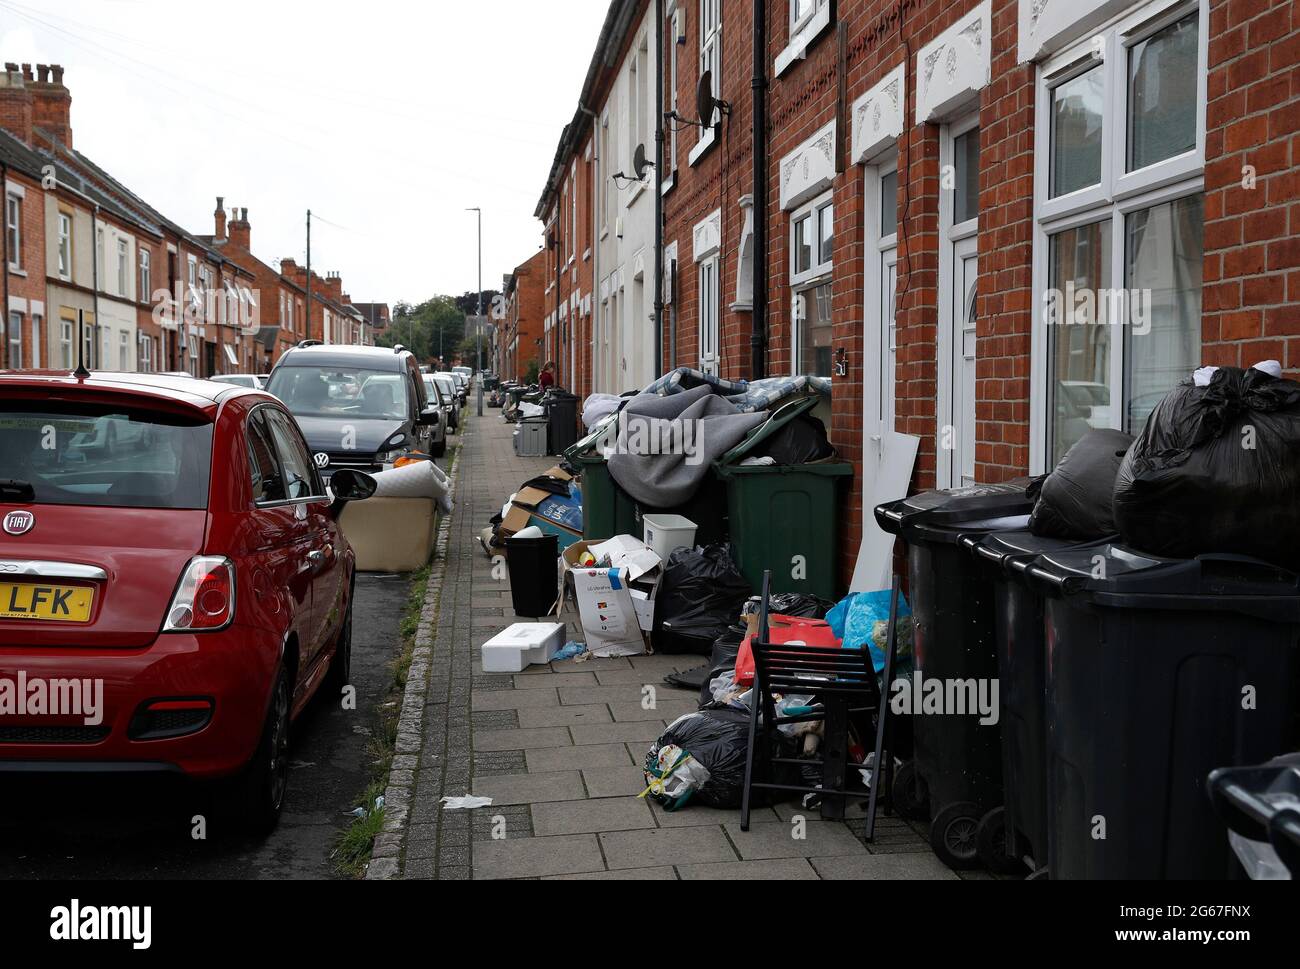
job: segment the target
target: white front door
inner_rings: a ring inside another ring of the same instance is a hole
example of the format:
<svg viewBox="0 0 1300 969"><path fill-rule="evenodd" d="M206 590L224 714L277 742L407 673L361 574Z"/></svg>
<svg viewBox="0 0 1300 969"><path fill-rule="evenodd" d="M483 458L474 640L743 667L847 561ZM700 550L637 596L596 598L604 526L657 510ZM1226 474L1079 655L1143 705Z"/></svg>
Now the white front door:
<svg viewBox="0 0 1300 969"><path fill-rule="evenodd" d="M717 257L712 257L699 264L700 281L699 310L700 331L699 338L701 373L719 375L719 326L720 304L719 261Z"/></svg>
<svg viewBox="0 0 1300 969"><path fill-rule="evenodd" d="M938 368L936 474L938 488L957 489L975 483L976 459L976 295L978 274L979 130L975 116L943 127L940 140L940 225L939 328L936 348Z"/></svg>

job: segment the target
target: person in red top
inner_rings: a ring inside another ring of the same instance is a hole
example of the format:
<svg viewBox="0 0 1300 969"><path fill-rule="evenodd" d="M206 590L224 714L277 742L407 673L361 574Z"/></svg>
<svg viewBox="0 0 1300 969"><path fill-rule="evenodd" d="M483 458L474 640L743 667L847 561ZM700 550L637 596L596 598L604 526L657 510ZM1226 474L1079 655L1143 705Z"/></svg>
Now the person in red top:
<svg viewBox="0 0 1300 969"><path fill-rule="evenodd" d="M555 386L556 381L555 374L557 366L554 362L548 362L543 368L539 375L538 381L540 388L544 391L548 390Z"/></svg>

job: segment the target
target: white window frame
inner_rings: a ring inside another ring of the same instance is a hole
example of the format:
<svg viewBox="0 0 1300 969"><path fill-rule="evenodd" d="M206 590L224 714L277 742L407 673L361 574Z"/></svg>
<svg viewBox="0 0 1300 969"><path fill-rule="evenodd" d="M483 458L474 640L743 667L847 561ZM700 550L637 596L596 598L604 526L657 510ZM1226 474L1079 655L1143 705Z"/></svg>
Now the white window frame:
<svg viewBox="0 0 1300 969"><path fill-rule="evenodd" d="M599 144L598 171L600 180L600 189L598 195L598 203L600 211L600 239L608 237L611 226L611 216L615 209L616 195L613 184L614 148L611 132L610 116L607 111L602 117Z"/></svg>
<svg viewBox="0 0 1300 969"><path fill-rule="evenodd" d="M139 296L140 301L149 301L152 297L152 281L151 250L142 244L139 248L138 266L140 291Z"/></svg>
<svg viewBox="0 0 1300 969"><path fill-rule="evenodd" d="M1069 229L1107 221L1111 224L1110 289L1126 291L1126 219L1135 212L1204 192L1209 25L1209 0L1155 0L1114 19L1089 37L1042 62L1036 80L1035 186L1032 291L1030 474L1045 474L1052 459L1051 335L1043 313L1048 284L1051 237ZM1131 47L1193 12L1198 11L1197 131L1195 149L1128 173L1128 52ZM1049 198L1051 167L1051 92L1056 86L1086 72L1100 57L1104 73L1101 182L1054 199ZM1122 430L1128 403L1125 383L1126 331L1121 321L1110 342L1111 426Z"/></svg>
<svg viewBox="0 0 1300 969"><path fill-rule="evenodd" d="M119 337L119 368L121 372L129 372L130 368L130 334L125 330L120 332Z"/></svg>
<svg viewBox="0 0 1300 969"><path fill-rule="evenodd" d="M127 239L119 237L117 241L117 261L118 295L124 297L128 296L129 292L129 243Z"/></svg>
<svg viewBox="0 0 1300 969"><path fill-rule="evenodd" d="M808 0L811 9L802 17L797 16L797 11L800 0L789 0L789 14L790 34L791 38L796 35L813 20L822 9L828 5L828 0Z"/></svg>
<svg viewBox="0 0 1300 969"><path fill-rule="evenodd" d="M698 355L701 371L720 375L721 363L721 265L720 252L716 251L699 262L697 267L699 294L699 312Z"/></svg>
<svg viewBox="0 0 1300 969"><path fill-rule="evenodd" d="M810 288L833 274L833 252L830 260L821 261L821 220L823 211L830 208L832 217L832 250L833 244L834 190L824 193L792 212L789 220L790 246L790 284L797 289ZM809 268L800 272L797 267L797 255L795 243L797 227L805 218L809 219L812 232L812 255Z"/></svg>
<svg viewBox="0 0 1300 969"><path fill-rule="evenodd" d="M791 375L802 376L800 365L802 350L803 326L807 313L800 313L800 301L807 299L812 292L821 286L833 283L834 257L834 191L829 190L792 212L789 221L790 262L789 267L791 298ZM796 234L798 223L808 217L812 233L812 252L809 269L802 271L797 270ZM821 260L821 220L826 209L831 209L832 227L832 254L829 260Z"/></svg>
<svg viewBox="0 0 1300 969"><path fill-rule="evenodd" d="M58 273L61 279L67 280L71 279L73 268L73 217L67 213L60 211L58 215Z"/></svg>
<svg viewBox="0 0 1300 969"><path fill-rule="evenodd" d="M679 46L677 39L679 35L678 24L680 18L685 16L685 10L674 0L669 5L664 24L659 25L664 32L664 43L668 48L667 79L668 89L665 93L665 111L676 114L679 104ZM665 194L674 186L677 169L678 135L678 123L665 124L665 170L662 190ZM663 120L659 119L658 123L663 124Z"/></svg>
<svg viewBox="0 0 1300 969"><path fill-rule="evenodd" d="M22 271L22 217L23 197L14 192L6 190L5 197L5 227L8 258L8 265L11 270Z"/></svg>
<svg viewBox="0 0 1300 969"><path fill-rule="evenodd" d="M74 350L75 344L74 337L75 321L60 317L60 350L63 369L73 369L76 365Z"/></svg>
<svg viewBox="0 0 1300 969"><path fill-rule="evenodd" d="M11 310L6 313L6 329L5 336L7 359L7 364L10 369L19 370L24 369L23 352L22 326L24 314L15 310Z"/></svg>
<svg viewBox="0 0 1300 969"><path fill-rule="evenodd" d="M723 26L721 10L723 0L699 0L699 76L703 77L705 71L711 71L713 96L721 101L722 73L722 36ZM690 152L689 163L694 166L716 142L718 127L721 121L720 111L712 122L702 125L696 147Z"/></svg>

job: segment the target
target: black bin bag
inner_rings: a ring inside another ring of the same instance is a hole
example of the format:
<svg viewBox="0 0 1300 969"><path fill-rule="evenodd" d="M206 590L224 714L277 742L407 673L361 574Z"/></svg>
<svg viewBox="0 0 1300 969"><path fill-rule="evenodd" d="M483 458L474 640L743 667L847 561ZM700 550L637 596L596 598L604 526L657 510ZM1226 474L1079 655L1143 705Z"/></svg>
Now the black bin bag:
<svg viewBox="0 0 1300 969"><path fill-rule="evenodd" d="M1115 522L1125 543L1159 556L1186 558L1215 553L1244 555L1294 569L1300 566L1300 404L1300 382L1275 378L1262 371L1222 368L1203 389L1188 381L1176 388L1157 406L1121 466L1114 495Z"/></svg>
<svg viewBox="0 0 1300 969"><path fill-rule="evenodd" d="M731 707L687 715L672 723L652 746L647 756L645 770L652 798L669 810L679 810L689 801L717 808L735 808L741 805L748 748L749 713ZM697 762L703 771L691 767L691 761Z"/></svg>
<svg viewBox="0 0 1300 969"><path fill-rule="evenodd" d="M1114 429L1095 429L1088 432L1065 456L1052 474L1039 484L1036 504L1029 523L1030 530L1035 536L1088 541L1102 539L1116 534L1113 510L1113 500L1117 476L1122 463L1134 440L1132 436Z"/></svg>
<svg viewBox="0 0 1300 969"><path fill-rule="evenodd" d="M715 641L739 619L742 607L753 591L738 569L724 544L702 548L679 548L671 555L663 574L657 598L654 644L656 651L669 654L711 655Z"/></svg>

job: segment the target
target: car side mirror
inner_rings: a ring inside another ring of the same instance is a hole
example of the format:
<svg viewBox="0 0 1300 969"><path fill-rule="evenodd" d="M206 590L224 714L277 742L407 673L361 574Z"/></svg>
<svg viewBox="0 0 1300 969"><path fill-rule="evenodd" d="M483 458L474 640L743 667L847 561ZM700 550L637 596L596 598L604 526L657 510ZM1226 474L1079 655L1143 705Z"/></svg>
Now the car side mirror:
<svg viewBox="0 0 1300 969"><path fill-rule="evenodd" d="M441 411L439 407L435 405L431 405L420 414L419 424L426 426L438 426L441 421Z"/></svg>
<svg viewBox="0 0 1300 969"><path fill-rule="evenodd" d="M348 503L362 501L373 497L377 490L378 484L374 477L369 474L352 469L341 469L336 471L330 480L330 487L334 497L330 512L337 518Z"/></svg>

